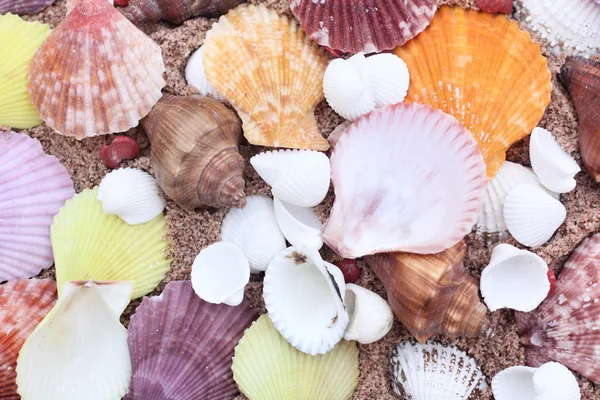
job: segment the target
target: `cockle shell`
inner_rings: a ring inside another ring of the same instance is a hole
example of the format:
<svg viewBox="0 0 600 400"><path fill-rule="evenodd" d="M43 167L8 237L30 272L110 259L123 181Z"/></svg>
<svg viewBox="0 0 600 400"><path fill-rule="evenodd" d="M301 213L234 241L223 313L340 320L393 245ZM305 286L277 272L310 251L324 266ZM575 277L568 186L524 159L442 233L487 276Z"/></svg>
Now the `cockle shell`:
<svg viewBox="0 0 600 400"><path fill-rule="evenodd" d="M411 81L406 101L427 104L454 116L472 133L479 145L487 166L488 177L493 177L504 161L506 150L514 143L528 135L541 119L550 100L551 78L546 59L540 54L540 47L531 41L529 33L520 29L517 23L508 19L503 15L494 15L456 7L442 6L436 14L428 28L416 38L393 52L405 61L409 69ZM490 69L490 65L502 66Z"/></svg>
<svg viewBox="0 0 600 400"><path fill-rule="evenodd" d="M219 101L223 101L226 99L208 82L203 63L203 50L201 46L191 55L187 63L185 71L186 80L188 84L194 86L203 96L209 95Z"/></svg>
<svg viewBox="0 0 600 400"><path fill-rule="evenodd" d="M329 148L329 144L319 133L313 112L317 104L323 99L322 80L327 64L327 58L322 50L306 36L295 20L279 15L276 11L265 6L241 5L218 20L208 32L203 47L203 58L206 75L210 83L235 108L242 120L244 135L251 144L265 146L310 149L324 151Z"/></svg>
<svg viewBox="0 0 600 400"><path fill-rule="evenodd" d="M130 0L129 5L120 11L130 20L135 23L143 22L145 23L156 22L162 19L172 24L179 25L185 21L194 17L201 16L207 18L212 18L217 17L243 2L242 0L219 0L215 1L207 0Z"/></svg>
<svg viewBox="0 0 600 400"><path fill-rule="evenodd" d="M288 203L283 202L277 198L274 198L274 209L278 224L283 234L289 243L293 246L303 248L312 248L317 250L321 248L323 244L321 236L321 230L322 224L312 208L296 206Z"/></svg>
<svg viewBox="0 0 600 400"><path fill-rule="evenodd" d="M0 132L0 281L10 280L35 276L43 269L51 267L54 259L50 239L50 227L53 217L70 197L74 195L73 183L66 168L54 157L45 154L39 141L24 134Z"/></svg>
<svg viewBox="0 0 600 400"><path fill-rule="evenodd" d="M369 290L357 285L349 283L345 285L345 291L344 302L347 308L349 316L349 322L344 333L344 339L349 340L355 340L362 344L368 344L373 343L381 339L391 330L393 322L393 314L391 308L385 300L375 293Z"/></svg>
<svg viewBox="0 0 600 400"><path fill-rule="evenodd" d="M31 101L36 107L46 124L62 134L79 138L125 131L137 125L139 120L146 115L162 95L161 90L165 83L162 75L165 70L160 47L124 17L107 0L81 0L51 34L34 56L29 69L28 86Z"/></svg>
<svg viewBox="0 0 600 400"><path fill-rule="evenodd" d="M29 15L36 14L40 12L52 4L56 0L0 0L0 14L14 13L20 15ZM4 37L2 34L0 37Z"/></svg>
<svg viewBox="0 0 600 400"><path fill-rule="evenodd" d="M240 339L257 315L247 302L235 307L212 304L203 301L194 293L190 281L173 281L168 283L161 295L144 299L131 318L128 341L132 364L133 374L125 400L231 400L239 393L235 385L231 368L234 349Z"/></svg>
<svg viewBox="0 0 600 400"><path fill-rule="evenodd" d="M362 0L358 1L338 0L317 1L307 0L291 0L291 10L301 23L303 28L311 38L321 45L337 50L353 53L373 53L391 49L408 41L425 29L431 20L437 8L437 2L433 0L376 1L372 2Z"/></svg>
<svg viewBox="0 0 600 400"><path fill-rule="evenodd" d="M360 119L344 132L336 145L331 158L332 178L336 197L330 216L323 229L323 240L342 257L355 258L370 254L394 251L403 251L428 254L445 250L458 242L472 229L482 205L482 197L487 181L483 159L471 134L452 117L428 106L400 103L375 111Z"/></svg>

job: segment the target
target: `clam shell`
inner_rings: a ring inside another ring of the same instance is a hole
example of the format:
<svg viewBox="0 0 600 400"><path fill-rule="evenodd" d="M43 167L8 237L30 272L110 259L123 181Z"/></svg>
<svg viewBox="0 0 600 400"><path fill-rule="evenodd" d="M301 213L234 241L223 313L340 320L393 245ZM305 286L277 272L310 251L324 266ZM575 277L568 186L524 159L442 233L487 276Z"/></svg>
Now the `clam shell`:
<svg viewBox="0 0 600 400"><path fill-rule="evenodd" d="M103 178L98 189L98 199L102 204L102 209L105 214L113 214L118 216L130 225L142 224L151 221L162 213L165 207L165 202L159 195L159 189L156 180L149 174L143 171L131 168L125 168L112 171Z"/></svg>
<svg viewBox="0 0 600 400"><path fill-rule="evenodd" d="M88 0L79 2L51 34L35 55L30 65L28 87L31 100L48 126L65 135L81 138L98 135L125 131L137 125L140 119L146 115L162 95L161 90L165 83L163 76L165 70L160 47L151 39L133 25L106 0Z"/></svg>
<svg viewBox="0 0 600 400"><path fill-rule="evenodd" d="M226 215L221 225L221 239L237 246L244 254L249 261L251 272L256 273L266 270L269 264L276 254L286 248L285 238L280 229L276 218L272 199L266 196L248 196L246 200L246 206L242 209L232 208Z"/></svg>
<svg viewBox="0 0 600 400"><path fill-rule="evenodd" d="M359 120L343 133L334 150L331 159L332 177L336 197L330 216L323 229L323 240L342 257L353 258L382 252L401 251L428 254L442 251L454 245L472 229L480 210L487 180L483 159L471 134L453 118L438 110L416 104L399 103L373 112Z"/></svg>
<svg viewBox="0 0 600 400"><path fill-rule="evenodd" d="M0 0L0 14L14 13L20 15L29 15L36 14L40 12L52 4L56 0ZM4 37L2 34L0 37Z"/></svg>
<svg viewBox="0 0 600 400"><path fill-rule="evenodd" d="M63 284L68 281L87 280L107 281L112 280L136 282L132 298L137 298L152 291L165 276L169 270L171 261L166 256L167 243L166 236L166 223L164 217L160 215L148 223L137 225L129 225L117 216L104 214L102 210L102 204L97 199L98 188L86 190L76 195L61 208L51 227L52 246L55 258L56 276L60 296Z"/></svg>
<svg viewBox="0 0 600 400"><path fill-rule="evenodd" d="M385 106L403 101L407 94L410 79L407 65L403 60L394 54L385 53L370 56L365 60L366 64L365 66L371 86L376 107L380 108Z"/></svg>
<svg viewBox="0 0 600 400"><path fill-rule="evenodd" d="M322 355L310 356L299 351L289 344L274 327L267 315L262 315L246 332L235 349L232 368L234 378L241 391L250 399L271 400L291 399L306 400L349 400L357 385L359 376L358 351L355 343L342 340L329 353Z"/></svg>
<svg viewBox="0 0 600 400"><path fill-rule="evenodd" d="M222 95L218 93L214 87L208 82L203 63L203 50L201 45L190 57L187 63L185 71L186 82L196 88L202 95L209 95L220 101L224 101L225 99Z"/></svg>
<svg viewBox="0 0 600 400"><path fill-rule="evenodd" d="M51 267L54 261L50 238L50 227L53 217L70 197L74 195L73 183L67 171L56 158L45 154L39 141L24 134L0 132L0 281L10 280L35 276L43 269Z"/></svg>
<svg viewBox="0 0 600 400"><path fill-rule="evenodd" d="M0 285L0 398L7 400L17 400L21 397L17 394L16 375L17 358L23 344L27 338L53 306L56 300L56 285L54 281L49 279L29 279L31 280L21 279Z"/></svg>
<svg viewBox="0 0 600 400"><path fill-rule="evenodd" d="M0 81L0 125L8 126L21 129L28 129L43 122L35 108L31 103L27 89L27 72L31 61L35 53L50 34L50 29L48 25L37 22L27 22L15 15L10 14L0 15L0 71L0 76L6 77ZM40 5L47 6L48 2L39 2L28 0L23 1L9 0L0 0L0 14L22 6L29 7Z"/></svg>
<svg viewBox="0 0 600 400"><path fill-rule="evenodd" d="M373 53L391 49L398 45L402 45L424 30L430 22L437 8L437 2L433 0L422 0L388 1L380 0L372 2L361 0L357 1L341 0L315 1L311 0L291 0L291 7L292 11L310 37L321 45L337 50L353 53Z"/></svg>
<svg viewBox="0 0 600 400"><path fill-rule="evenodd" d="M520 243L529 247L537 247L547 242L566 219L566 209L563 204L538 186L531 184L524 184L512 189L506 196L503 209L504 217L508 230L513 237Z"/></svg>
<svg viewBox="0 0 600 400"><path fill-rule="evenodd" d="M286 340L300 351L311 355L324 354L331 350L342 338L349 319L343 300L344 277L340 270L334 265L324 262L316 250L307 250L290 247L278 254L269 265L265 275L263 291L266 309L273 324Z"/></svg>
<svg viewBox="0 0 600 400"><path fill-rule="evenodd" d="M362 344L368 344L373 343L381 339L391 330L394 318L391 308L385 300L375 293L358 285L352 284L345 284L345 291L344 302L348 310L349 318L349 322L344 335L344 339L349 340L355 340Z"/></svg>
<svg viewBox="0 0 600 400"><path fill-rule="evenodd" d="M133 374L125 400L229 400L237 395L238 391L233 380L231 366L234 349L246 329L256 317L256 312L245 302L235 307L211 304L202 300L194 293L190 281L173 281L168 283L161 295L144 299L131 318L128 341L132 364Z"/></svg>
<svg viewBox="0 0 600 400"><path fill-rule="evenodd" d="M283 202L277 198L274 198L274 208L279 227L287 240L292 246L304 248L320 249L323 244L321 236L321 229L322 225L318 217L311 208L297 206Z"/></svg>
<svg viewBox="0 0 600 400"><path fill-rule="evenodd" d="M456 117L473 135L477 141L486 163L489 177L493 177L504 161L506 150L514 143L527 136L540 121L549 102L552 87L546 59L541 55L539 45L532 42L529 33L520 29L517 23L508 19L503 15L494 15L456 7L442 6L436 14L428 28L416 38L393 52L407 63L411 81L406 101L430 105ZM490 68L491 64L502 67Z"/></svg>
<svg viewBox="0 0 600 400"><path fill-rule="evenodd" d="M454 346L445 346L431 342L420 344L408 341L397 344L393 349L390 364L392 387L395 393L405 399L416 400L477 400L488 388L484 376L475 360Z"/></svg>
<svg viewBox="0 0 600 400"><path fill-rule="evenodd" d="M322 80L327 64L327 58L323 51L305 35L295 20L278 15L276 11L265 6L241 5L220 18L208 32L203 47L203 61L208 82L235 108L243 122L244 135L251 144L264 146L324 150L329 149L329 144L319 133L313 112L317 104L323 99Z"/></svg>

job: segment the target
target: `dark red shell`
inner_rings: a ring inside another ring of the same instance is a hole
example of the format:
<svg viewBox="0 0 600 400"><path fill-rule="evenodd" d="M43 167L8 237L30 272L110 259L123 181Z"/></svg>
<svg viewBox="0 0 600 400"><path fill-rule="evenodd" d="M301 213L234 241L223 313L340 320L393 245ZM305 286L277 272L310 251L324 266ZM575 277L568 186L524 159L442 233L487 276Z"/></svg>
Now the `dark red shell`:
<svg viewBox="0 0 600 400"><path fill-rule="evenodd" d="M210 18L217 17L224 14L229 10L244 2L244 0L130 0L129 5L121 10L124 16L134 23L144 22L149 23L163 20L176 25L180 25L187 20L199 16Z"/></svg>

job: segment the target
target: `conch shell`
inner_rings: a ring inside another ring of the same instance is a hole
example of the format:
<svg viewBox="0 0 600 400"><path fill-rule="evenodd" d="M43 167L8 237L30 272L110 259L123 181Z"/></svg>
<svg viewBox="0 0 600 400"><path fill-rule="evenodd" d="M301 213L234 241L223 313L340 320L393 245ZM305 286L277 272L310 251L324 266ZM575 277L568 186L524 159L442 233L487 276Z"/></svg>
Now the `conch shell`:
<svg viewBox="0 0 600 400"><path fill-rule="evenodd" d="M215 207L232 206L241 207L245 205L244 180L243 181L244 160L239 153L239 141L242 134L241 123L235 114L221 103L210 98L198 95L188 96L176 96L165 94L152 110L148 116L142 120L142 126L150 139L152 165L159 185L169 197L186 210L192 210L201 206L211 206Z"/></svg>
<svg viewBox="0 0 600 400"><path fill-rule="evenodd" d="M415 338L421 343L425 343L429 337L441 333L451 337L464 336L477 336L483 333L488 325L487 310L484 304L480 302L478 295L478 287L474 278L470 276L464 267L463 262L467 248L463 241L440 253L429 255L421 255L402 252L378 254L365 257L365 259L385 286L388 300L393 312Z"/></svg>
<svg viewBox="0 0 600 400"><path fill-rule="evenodd" d="M131 0L128 6L120 11L131 21L135 23L142 22L149 23L161 20L177 25L181 24L187 20L199 16L210 18L218 17L243 2L243 0L138 0Z"/></svg>

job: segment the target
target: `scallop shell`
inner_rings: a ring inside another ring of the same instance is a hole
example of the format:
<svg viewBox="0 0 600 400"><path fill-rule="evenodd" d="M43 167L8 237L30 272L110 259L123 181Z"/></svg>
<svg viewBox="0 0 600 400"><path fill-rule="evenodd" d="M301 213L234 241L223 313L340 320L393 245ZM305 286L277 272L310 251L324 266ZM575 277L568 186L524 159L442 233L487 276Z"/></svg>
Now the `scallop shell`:
<svg viewBox="0 0 600 400"><path fill-rule="evenodd" d="M144 299L131 318L128 341L132 364L133 374L125 400L230 400L239 393L235 385L231 368L234 349L246 329L257 316L247 302L235 307L211 304L203 301L193 291L190 281L173 281L168 283L161 295Z"/></svg>
<svg viewBox="0 0 600 400"><path fill-rule="evenodd" d="M505 16L465 10L459 7L442 6L436 14L427 30L401 48L394 49L394 53L405 61L409 69L411 81L406 101L427 104L454 116L471 131L479 145L487 166L488 176L493 177L504 161L506 150L514 143L528 135L541 119L550 100L551 78L546 59L540 54L540 47L532 42L529 33L520 29L516 22L508 20Z"/></svg>
<svg viewBox="0 0 600 400"><path fill-rule="evenodd" d="M70 197L74 195L73 183L67 171L56 158L45 154L39 141L24 134L0 132L0 281L36 276L42 270L53 265L53 256L50 238L50 227L53 217Z"/></svg>
<svg viewBox="0 0 600 400"><path fill-rule="evenodd" d="M40 12L51 5L55 0L0 0L0 14L14 13L20 15L31 15L36 14ZM0 37L4 37L2 34Z"/></svg>
<svg viewBox="0 0 600 400"><path fill-rule="evenodd" d="M323 244L321 236L321 230L322 224L312 208L296 206L288 203L283 202L277 198L274 198L274 209L278 224L287 241L293 246L304 248L320 249Z"/></svg>
<svg viewBox="0 0 600 400"><path fill-rule="evenodd" d="M349 340L355 340L362 344L368 344L376 342L385 336L391 330L394 318L391 308L385 300L375 293L358 285L352 284L345 284L345 291L344 302L348 310L349 318L349 322L344 335L344 339Z"/></svg>
<svg viewBox="0 0 600 400"><path fill-rule="evenodd" d="M48 25L37 22L27 22L15 15L10 14L0 15L0 67L0 76L5 77L0 82L0 125L10 126L14 128L27 129L41 123L42 121L37 111L29 99L29 95L26 88L27 84L27 72L31 61L35 53L50 34L50 29ZM18 2L14 0L0 0L0 14L4 14L9 9L24 6L30 7L37 5L32 1ZM44 5L44 1L38 4Z"/></svg>
<svg viewBox="0 0 600 400"><path fill-rule="evenodd" d="M169 270L171 261L166 257L167 241L166 221L162 215L145 224L129 225L117 216L104 214L102 210L102 204L97 199L98 188L81 192L68 201L54 219L51 229L52 246L55 258L56 276L60 296L63 284L68 281L89 280L105 281L112 280L136 282L132 298L137 298L152 291L165 276Z"/></svg>
<svg viewBox="0 0 600 400"><path fill-rule="evenodd" d="M427 106L399 103L374 112L362 118L343 133L334 150L331 159L332 176L336 197L330 216L323 229L323 240L343 258L354 258L382 252L401 251L428 254L442 251L454 245L472 229L482 204L482 198L487 181L483 159L471 134L453 118Z"/></svg>
<svg viewBox="0 0 600 400"><path fill-rule="evenodd" d="M151 221L162 213L165 207L165 202L159 195L159 189L156 180L149 174L143 171L131 168L125 168L112 171L103 178L98 189L98 200L102 202L102 208L104 213L118 216L130 225L142 224Z"/></svg>
<svg viewBox="0 0 600 400"><path fill-rule="evenodd" d="M392 382L392 387L395 393L407 400L478 400L488 387L484 376L475 360L454 346L444 346L440 344L430 342L423 344L407 341L394 346L390 363L390 370Z"/></svg>
<svg viewBox="0 0 600 400"><path fill-rule="evenodd" d="M49 279L22 279L0 285L0 397L4 400L17 400L21 397L17 394L16 377L16 369L18 355L23 343L53 306L56 300L56 285L54 281Z"/></svg>
<svg viewBox="0 0 600 400"><path fill-rule="evenodd" d="M231 208L221 223L221 239L235 245L242 250L250 265L251 272L256 273L266 270L269 264L276 254L286 248L285 238L280 229L276 218L272 199L266 196L248 196L246 200L246 206L242 209Z"/></svg>
<svg viewBox="0 0 600 400"><path fill-rule="evenodd" d="M289 344L274 327L267 315L262 315L246 332L235 349L232 368L235 381L241 390L248 398L258 400L277 400L286 399L309 400L349 400L357 385L359 373L358 350L355 343L342 340L331 351L324 355L310 356L299 351Z"/></svg>
<svg viewBox="0 0 600 400"><path fill-rule="evenodd" d="M84 0L79 2L52 33L35 55L29 69L28 84L30 98L46 124L62 134L79 138L125 131L137 125L139 120L144 117L162 96L161 89L165 84L163 77L165 70L160 47L130 22L106 0Z"/></svg>
<svg viewBox="0 0 600 400"><path fill-rule="evenodd" d="M203 50L201 46L191 55L187 63L185 71L185 75L187 83L195 88L203 95L209 95L219 101L223 101L226 99L208 82L203 63Z"/></svg>
<svg viewBox="0 0 600 400"><path fill-rule="evenodd" d="M208 32L203 47L203 60L207 78L214 88L235 108L243 122L244 135L251 144L264 146L324 150L329 148L328 142L320 135L313 112L315 107L324 98L321 84L327 64L327 58L324 52L304 34L296 22L263 5L241 5L219 19Z"/></svg>
<svg viewBox="0 0 600 400"><path fill-rule="evenodd" d="M323 1L303 0L291 0L291 10L301 23L303 30L307 32L311 38L321 45L337 50L353 53L373 53L391 49L398 45L402 45L424 30L430 22L437 8L437 2L433 0L395 0L391 1L379 0L374 2L366 1L332 0Z"/></svg>

